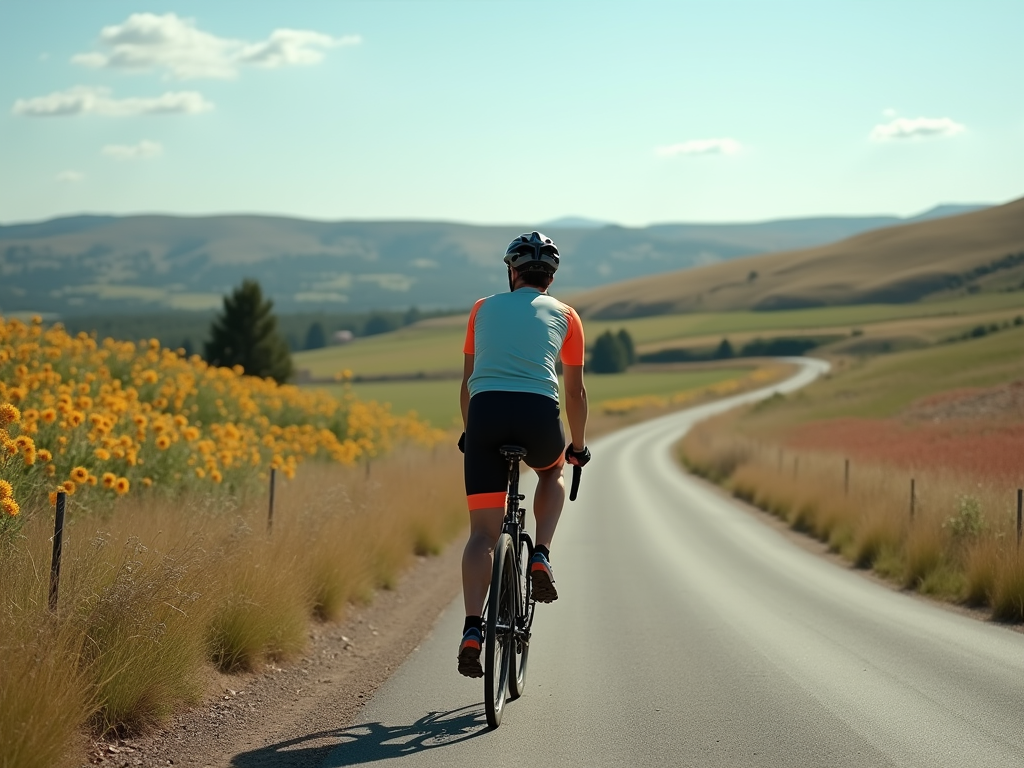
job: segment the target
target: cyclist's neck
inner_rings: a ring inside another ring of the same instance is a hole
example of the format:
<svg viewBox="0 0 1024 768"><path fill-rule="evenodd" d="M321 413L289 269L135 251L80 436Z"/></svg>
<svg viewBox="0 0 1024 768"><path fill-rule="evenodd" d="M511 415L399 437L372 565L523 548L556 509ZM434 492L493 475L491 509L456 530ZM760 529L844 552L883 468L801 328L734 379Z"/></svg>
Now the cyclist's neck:
<svg viewBox="0 0 1024 768"><path fill-rule="evenodd" d="M536 286L524 285L526 284L513 287L512 291L514 292L524 290L534 291L538 293L546 293L546 289L542 289Z"/></svg>

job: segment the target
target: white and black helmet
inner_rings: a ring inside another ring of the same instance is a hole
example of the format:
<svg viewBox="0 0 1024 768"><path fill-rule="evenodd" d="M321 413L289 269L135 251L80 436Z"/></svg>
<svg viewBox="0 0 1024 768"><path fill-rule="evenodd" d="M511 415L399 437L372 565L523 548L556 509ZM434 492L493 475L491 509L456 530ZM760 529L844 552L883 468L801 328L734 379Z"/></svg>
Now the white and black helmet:
<svg viewBox="0 0 1024 768"><path fill-rule="evenodd" d="M519 272L539 270L553 275L559 266L559 252L552 240L541 233L535 231L522 234L510 243L506 250L504 261L510 268L516 268Z"/></svg>

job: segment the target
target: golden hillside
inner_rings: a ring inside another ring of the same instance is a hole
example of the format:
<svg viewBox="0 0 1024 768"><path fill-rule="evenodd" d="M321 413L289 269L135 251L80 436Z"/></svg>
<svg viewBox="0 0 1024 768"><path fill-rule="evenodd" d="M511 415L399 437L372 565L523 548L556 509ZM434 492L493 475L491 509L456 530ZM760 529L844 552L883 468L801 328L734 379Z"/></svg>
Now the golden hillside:
<svg viewBox="0 0 1024 768"><path fill-rule="evenodd" d="M580 293L566 299L585 316L605 318L628 317L668 313L722 311L749 309L765 310L865 303L907 303L938 294L1001 290L1024 287L1024 198L1009 203L968 214L870 231L826 246L745 258L633 280Z"/></svg>

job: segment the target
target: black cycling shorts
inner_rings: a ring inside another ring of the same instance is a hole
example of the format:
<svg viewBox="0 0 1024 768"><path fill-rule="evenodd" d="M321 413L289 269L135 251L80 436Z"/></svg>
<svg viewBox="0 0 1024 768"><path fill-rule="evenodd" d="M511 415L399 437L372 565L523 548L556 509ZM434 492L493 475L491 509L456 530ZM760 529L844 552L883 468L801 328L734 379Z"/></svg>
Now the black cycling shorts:
<svg viewBox="0 0 1024 768"><path fill-rule="evenodd" d="M563 463L566 443L558 402L545 395L519 392L485 391L474 395L469 402L464 461L466 493L470 510L505 506L508 477L508 463L498 451L502 445L518 445L526 450L525 463L535 469L547 469Z"/></svg>

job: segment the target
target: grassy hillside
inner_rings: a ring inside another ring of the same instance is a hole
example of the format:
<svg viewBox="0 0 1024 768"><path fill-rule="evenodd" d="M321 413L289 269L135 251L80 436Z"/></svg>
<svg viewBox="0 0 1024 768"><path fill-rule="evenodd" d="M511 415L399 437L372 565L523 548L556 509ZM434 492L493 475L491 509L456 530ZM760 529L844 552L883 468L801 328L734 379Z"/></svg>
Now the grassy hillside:
<svg viewBox="0 0 1024 768"><path fill-rule="evenodd" d="M245 277L259 278L280 312L361 312L372 309L457 308L504 287L500 256L511 237L536 225L474 226L442 222L320 222L279 217L238 215L199 217L153 216L83 216L0 228L0 313L35 312L63 317L104 312L199 311L217 307L221 296ZM559 277L560 291L579 290L755 253L819 245L874 228L900 223L894 216L802 219L748 224L664 224L645 228L565 226L547 230L557 241L565 259Z"/></svg>
<svg viewBox="0 0 1024 768"><path fill-rule="evenodd" d="M606 319L686 312L724 312L746 309L771 310L872 303L910 303L929 297L945 297L974 292L994 292L1024 289L1024 198L1004 205L957 216L886 228L861 234L831 245L797 251L758 256L608 286L571 297L572 303L586 316Z"/></svg>
<svg viewBox="0 0 1024 768"><path fill-rule="evenodd" d="M739 311L735 312L681 314L616 320L584 320L588 339L594 339L605 330L628 329L641 353L678 345L716 343L723 335L738 341L761 335L834 332L845 336L860 330L860 335L850 338L861 343L923 333L925 344L963 331L978 323L997 317L1001 323L1024 311L1024 293L978 294L944 301L891 305L862 305L768 312ZM348 345L295 354L296 368L309 370L314 377L330 377L345 369L362 376L450 372L454 375L461 371L466 315L427 320L396 332L357 340Z"/></svg>

